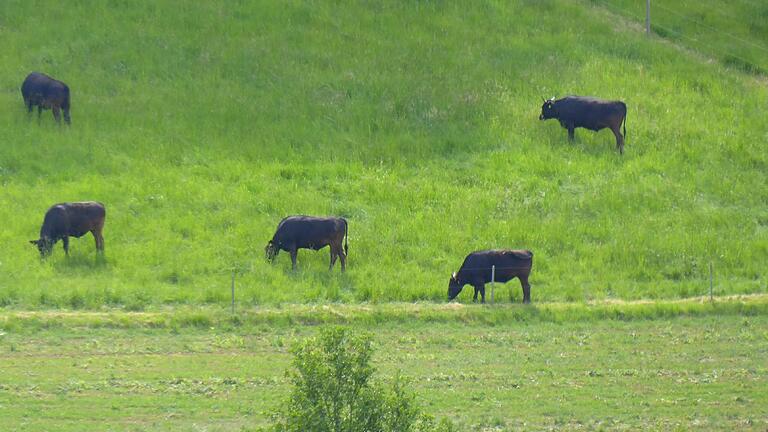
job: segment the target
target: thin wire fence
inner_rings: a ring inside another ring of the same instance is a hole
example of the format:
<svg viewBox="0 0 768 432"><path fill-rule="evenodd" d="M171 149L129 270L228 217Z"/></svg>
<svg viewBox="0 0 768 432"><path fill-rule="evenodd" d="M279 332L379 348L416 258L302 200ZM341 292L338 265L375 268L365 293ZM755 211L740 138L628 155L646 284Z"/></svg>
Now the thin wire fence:
<svg viewBox="0 0 768 432"><path fill-rule="evenodd" d="M707 7L710 11L713 10L717 11L719 16L722 17L728 17L731 21L739 23L741 22L741 19L732 14L724 9L717 7L713 6L710 2L710 4L707 4Z"/></svg>
<svg viewBox="0 0 768 432"><path fill-rule="evenodd" d="M681 13L664 6L654 3L651 7L651 14L652 18L651 23L652 28L660 30L676 38L682 39L690 43L693 49L708 54L713 55L721 59L734 59L739 61L745 65L753 66L755 69L764 70L768 68L762 61L755 59L748 59L729 51L727 52L690 35L686 34L679 30L676 30L667 25L658 24L658 14L654 14L654 11L661 10L671 15L692 23L704 29L709 32L714 32L726 36L739 47L747 46L768 54L768 46L744 39L736 35L715 27L703 23L699 20L691 18ZM626 17L636 17L638 14L607 0L598 0L599 4L603 5L605 8L618 15ZM726 16L734 19L732 15L726 14L720 16ZM753 3L746 2L749 4L754 5ZM712 10L718 10L716 7Z"/></svg>
<svg viewBox="0 0 768 432"><path fill-rule="evenodd" d="M734 40L753 46L767 53L768 53L768 47L754 42L743 39L735 35L708 25L703 23L699 20L693 19L675 11L657 4L653 6L654 9L658 8L663 10L671 14L693 23L701 27L718 33L729 37Z"/></svg>
<svg viewBox="0 0 768 432"><path fill-rule="evenodd" d="M760 4L751 0L735 0L734 3L738 3L740 2L746 4L747 4L755 8L759 8L763 6L763 4Z"/></svg>
<svg viewBox="0 0 768 432"><path fill-rule="evenodd" d="M485 267L464 268L464 267L460 268L457 272L462 271L486 271L490 272L493 266L485 266ZM495 270L520 270L531 269L533 266L525 266L503 267L495 266Z"/></svg>

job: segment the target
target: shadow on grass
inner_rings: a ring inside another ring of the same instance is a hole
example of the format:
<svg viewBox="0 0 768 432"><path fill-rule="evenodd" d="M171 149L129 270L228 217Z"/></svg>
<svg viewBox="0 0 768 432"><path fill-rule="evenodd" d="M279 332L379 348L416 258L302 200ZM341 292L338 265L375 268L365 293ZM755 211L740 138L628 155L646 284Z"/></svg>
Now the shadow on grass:
<svg viewBox="0 0 768 432"><path fill-rule="evenodd" d="M108 269L109 265L109 260L102 254L95 253L93 254L71 254L67 257L63 257L52 262L52 266L56 271L64 273L71 273L98 272L100 273Z"/></svg>

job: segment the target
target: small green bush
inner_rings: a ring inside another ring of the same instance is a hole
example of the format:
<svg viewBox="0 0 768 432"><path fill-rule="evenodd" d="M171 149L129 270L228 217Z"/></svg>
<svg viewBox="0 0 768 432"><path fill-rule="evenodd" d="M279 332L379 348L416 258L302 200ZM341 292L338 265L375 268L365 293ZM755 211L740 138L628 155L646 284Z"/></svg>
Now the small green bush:
<svg viewBox="0 0 768 432"><path fill-rule="evenodd" d="M294 355L293 368L288 374L293 386L289 401L277 415L273 430L281 432L368 432L449 431L455 428L445 421L436 426L432 418L422 413L414 395L406 390L407 382L397 374L390 388L372 380L375 370L369 363L373 351L370 335L357 335L344 328L335 327L322 330L318 337L306 340L291 349Z"/></svg>

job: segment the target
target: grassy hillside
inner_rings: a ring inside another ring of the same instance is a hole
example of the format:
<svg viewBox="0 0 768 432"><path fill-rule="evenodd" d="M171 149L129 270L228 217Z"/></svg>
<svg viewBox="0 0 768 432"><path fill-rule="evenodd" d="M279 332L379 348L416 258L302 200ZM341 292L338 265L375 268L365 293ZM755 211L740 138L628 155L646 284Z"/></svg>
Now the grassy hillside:
<svg viewBox="0 0 768 432"><path fill-rule="evenodd" d="M534 250L533 302L686 297L707 292L709 262L715 262L717 294L765 292L768 255L768 126L764 114L768 93L763 83L632 31L598 5L565 1L477 2L173 2L76 1L65 2L5 0L0 5L0 242L0 306L24 308L117 306L140 310L150 304L228 302L231 269L236 268L240 303L445 300L448 278L471 250L493 247L528 248ZM348 274L327 273L328 252L299 252L299 271L291 272L287 254L273 266L264 262L263 248L282 216L299 213L341 215L350 221L350 253ZM72 242L72 256L66 260L59 244L52 258L42 262L26 240L36 238L46 208L55 202L95 199L107 205L106 259L96 261L91 237ZM579 130L573 145L557 123L537 121L542 98L573 93L621 99L628 104L626 155L617 155L611 133ZM57 128L48 111L40 123L26 116L18 86L31 70L44 71L68 83L72 90L72 128ZM518 283L511 283L516 302L522 298Z"/></svg>

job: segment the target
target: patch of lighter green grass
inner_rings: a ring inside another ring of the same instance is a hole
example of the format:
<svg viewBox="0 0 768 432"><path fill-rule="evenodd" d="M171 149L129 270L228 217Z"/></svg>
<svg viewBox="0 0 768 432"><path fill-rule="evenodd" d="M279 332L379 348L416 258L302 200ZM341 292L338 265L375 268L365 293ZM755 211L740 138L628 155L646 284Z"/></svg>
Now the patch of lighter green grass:
<svg viewBox="0 0 768 432"><path fill-rule="evenodd" d="M386 380L398 373L411 379L410 387L430 414L455 421L460 430L573 429L632 429L761 430L768 426L765 359L768 343L765 332L768 319L764 313L756 316L731 315L631 321L600 321L559 323L519 322L494 327L483 323L413 321L354 324L353 331L374 332L373 365ZM124 329L45 326L32 333L0 330L0 358L4 367L0 391L0 429L28 428L38 430L74 431L83 429L142 430L196 429L217 430L249 429L270 424L270 414L290 391L285 372L290 366L290 348L322 327L309 325L239 327L213 326L199 318L199 325L189 327Z"/></svg>

